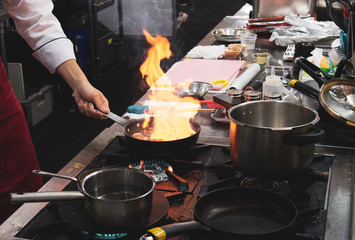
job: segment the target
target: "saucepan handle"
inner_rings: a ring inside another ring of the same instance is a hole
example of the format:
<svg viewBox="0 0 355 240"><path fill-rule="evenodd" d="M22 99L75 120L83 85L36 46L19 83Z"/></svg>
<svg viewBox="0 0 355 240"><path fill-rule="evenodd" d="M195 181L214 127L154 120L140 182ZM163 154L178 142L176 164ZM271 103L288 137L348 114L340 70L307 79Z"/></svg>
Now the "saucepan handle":
<svg viewBox="0 0 355 240"><path fill-rule="evenodd" d="M62 192L27 192L11 193L10 196L10 203L17 203L36 202L43 202L60 201L67 200L84 199L85 195L78 191L64 191Z"/></svg>
<svg viewBox="0 0 355 240"><path fill-rule="evenodd" d="M189 222L175 223L166 225L159 227L154 228L147 230L147 234L143 235L140 239L141 240L145 240L152 239L152 236L156 239L162 240L185 232L187 231L200 230L208 230L210 229L206 226L205 226L199 222L195 221L191 221Z"/></svg>
<svg viewBox="0 0 355 240"><path fill-rule="evenodd" d="M67 176L53 173L48 172L44 171L36 170L32 170L32 173L39 175L49 176L54 177L70 180L76 182L78 182L78 180L74 177Z"/></svg>
<svg viewBox="0 0 355 240"><path fill-rule="evenodd" d="M293 134L292 133L284 135L284 141L286 144L303 145L315 143L325 139L326 135L324 129L312 128L307 131L303 133Z"/></svg>

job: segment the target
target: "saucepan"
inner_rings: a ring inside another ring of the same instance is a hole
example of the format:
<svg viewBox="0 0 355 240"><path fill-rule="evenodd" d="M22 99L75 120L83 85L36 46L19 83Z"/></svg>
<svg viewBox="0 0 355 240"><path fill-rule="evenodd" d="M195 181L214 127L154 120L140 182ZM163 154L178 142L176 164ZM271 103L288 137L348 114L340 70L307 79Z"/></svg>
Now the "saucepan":
<svg viewBox="0 0 355 240"><path fill-rule="evenodd" d="M34 172L38 174L47 175L69 179L77 182L78 191L46 192L22 193L10 193L10 203L40 202L68 200L79 199L84 200L85 205L88 215L98 224L105 227L132 228L144 225L147 221L151 213L152 205L153 192L155 185L154 179L149 175L140 170L129 168L105 168L81 173L77 179L60 175L43 172Z"/></svg>
<svg viewBox="0 0 355 240"><path fill-rule="evenodd" d="M194 133L189 136L182 138L174 140L164 140L160 141L154 140L149 140L149 136L150 134L149 129L151 129L154 123L154 117L151 117L148 128L143 128L144 119L128 120L118 116L115 114L111 113L109 114L103 114L106 116L122 125L124 128L124 132L127 143L129 148L134 152L138 152L144 154L155 156L165 156L178 153L187 149L191 146L197 142L201 128L199 123L192 119L189 120L190 126ZM175 131L172 129L166 129L166 131Z"/></svg>
<svg viewBox="0 0 355 240"><path fill-rule="evenodd" d="M293 234L294 226L298 213L296 206L287 198L275 192L263 189L247 187L232 187L230 188L225 188L213 191L201 197L196 203L194 210L195 221L180 223L176 223L151 229L143 236L139 239L164 239L191 230L200 230L209 231L218 239L288 239L289 234Z"/></svg>

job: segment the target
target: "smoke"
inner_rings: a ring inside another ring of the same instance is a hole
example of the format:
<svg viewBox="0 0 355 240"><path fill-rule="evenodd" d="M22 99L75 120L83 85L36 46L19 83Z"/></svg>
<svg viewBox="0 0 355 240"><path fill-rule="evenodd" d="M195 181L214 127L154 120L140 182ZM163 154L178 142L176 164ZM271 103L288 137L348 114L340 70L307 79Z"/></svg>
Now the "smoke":
<svg viewBox="0 0 355 240"><path fill-rule="evenodd" d="M122 18L123 34L127 36L130 35L142 35L142 29L145 29L153 36L159 35L164 36L173 36L174 29L175 25L175 6L172 6L173 1L159 0L144 1L138 0L131 0L127 1L122 1Z"/></svg>

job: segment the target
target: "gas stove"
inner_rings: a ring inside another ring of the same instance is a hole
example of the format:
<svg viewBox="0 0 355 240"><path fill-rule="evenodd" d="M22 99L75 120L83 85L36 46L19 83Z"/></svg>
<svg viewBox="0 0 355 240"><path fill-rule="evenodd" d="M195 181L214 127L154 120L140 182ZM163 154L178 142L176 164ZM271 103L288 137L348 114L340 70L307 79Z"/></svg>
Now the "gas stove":
<svg viewBox="0 0 355 240"><path fill-rule="evenodd" d="M172 223L186 222L194 220L193 212L196 201L202 196L214 190L229 187L253 187L269 189L287 197L295 204L299 212L295 228L296 236L291 239L324 239L326 223L328 192L333 159L332 155L315 154L314 161L310 167L296 177L282 181L261 180L248 177L234 168L229 155L229 147L196 144L183 153L165 157L150 157L135 155L128 152L124 137L116 136L83 170L107 167L132 167L141 169L153 175L156 180L156 195L158 212L149 225L131 232L102 232L88 217L81 201L52 202L45 207L24 227L14 236L23 239L137 239L150 228ZM206 231L192 231L169 239L215 239ZM71 183L63 190L76 190L76 185Z"/></svg>

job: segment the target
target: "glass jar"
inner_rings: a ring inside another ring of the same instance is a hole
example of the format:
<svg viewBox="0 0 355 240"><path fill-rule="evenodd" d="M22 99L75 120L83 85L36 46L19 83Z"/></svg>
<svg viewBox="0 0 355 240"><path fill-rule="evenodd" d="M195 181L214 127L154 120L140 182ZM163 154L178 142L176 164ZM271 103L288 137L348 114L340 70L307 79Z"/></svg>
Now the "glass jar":
<svg viewBox="0 0 355 240"><path fill-rule="evenodd" d="M254 101L261 100L262 96L262 93L258 91L250 90L246 90L248 91L244 91L243 95L244 97L244 101L248 102L249 101Z"/></svg>

